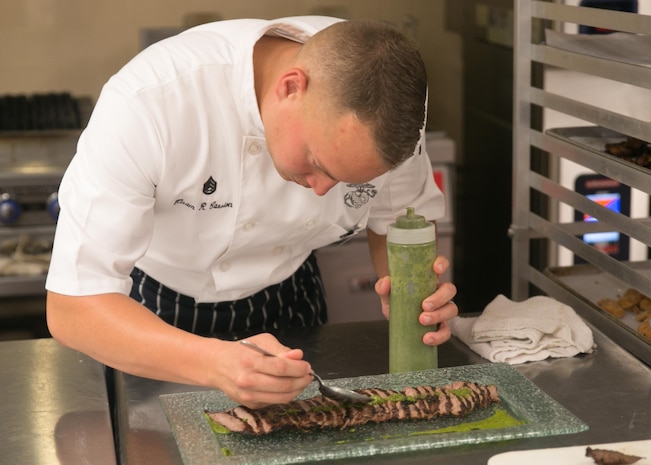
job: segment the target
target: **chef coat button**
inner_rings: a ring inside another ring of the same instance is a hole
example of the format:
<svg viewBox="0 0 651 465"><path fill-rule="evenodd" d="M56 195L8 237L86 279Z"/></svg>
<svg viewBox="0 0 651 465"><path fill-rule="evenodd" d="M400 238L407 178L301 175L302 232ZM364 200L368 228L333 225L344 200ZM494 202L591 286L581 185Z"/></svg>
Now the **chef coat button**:
<svg viewBox="0 0 651 465"><path fill-rule="evenodd" d="M281 254L284 250L284 246L275 246L272 251L272 255L277 256Z"/></svg>
<svg viewBox="0 0 651 465"><path fill-rule="evenodd" d="M226 262L222 262L219 267L220 267L221 270L224 271L224 272L229 270L231 266L231 263L228 261L224 261Z"/></svg>
<svg viewBox="0 0 651 465"><path fill-rule="evenodd" d="M312 218L307 221L306 220L305 227L306 229L310 229L314 227L316 223L316 220L313 218Z"/></svg>
<svg viewBox="0 0 651 465"><path fill-rule="evenodd" d="M252 230L254 228L255 224L254 222L248 222L244 224L242 228L245 232Z"/></svg>
<svg viewBox="0 0 651 465"><path fill-rule="evenodd" d="M254 155L256 155L260 153L261 151L261 145L257 142L251 142L248 148L248 150L249 154Z"/></svg>

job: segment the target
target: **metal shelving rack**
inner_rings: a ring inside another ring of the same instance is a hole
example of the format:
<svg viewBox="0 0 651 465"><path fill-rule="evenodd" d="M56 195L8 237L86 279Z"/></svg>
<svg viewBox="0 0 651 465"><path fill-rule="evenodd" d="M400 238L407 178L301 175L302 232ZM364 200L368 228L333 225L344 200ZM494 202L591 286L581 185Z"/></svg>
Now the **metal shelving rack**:
<svg viewBox="0 0 651 465"><path fill-rule="evenodd" d="M515 0L514 74L514 105L513 218L510 230L512 241L512 298L522 300L539 291L571 305L581 316L646 363L651 365L651 344L598 308L594 302L602 296L586 296L564 285L551 275L547 266L532 263L532 244L538 240L547 248L563 246L585 260L600 273L606 273L651 297L651 264L647 262L621 262L587 245L577 236L595 227L595 223L561 223L553 217L558 205L563 203L597 218L601 227L619 231L651 247L651 222L614 212L563 186L552 176L536 171L537 164L532 162L532 153L542 153L549 163L557 163L563 157L591 170L651 195L651 171L561 139L535 128L532 122L533 108L549 109L644 141L651 141L651 123L556 94L541 86L532 85L532 66L562 68L651 90L651 67L574 52L549 46L536 38L541 27L557 28L565 22L605 28L645 36L651 35L651 16L561 4L543 1ZM537 210L531 203L534 196L545 200L549 208Z"/></svg>

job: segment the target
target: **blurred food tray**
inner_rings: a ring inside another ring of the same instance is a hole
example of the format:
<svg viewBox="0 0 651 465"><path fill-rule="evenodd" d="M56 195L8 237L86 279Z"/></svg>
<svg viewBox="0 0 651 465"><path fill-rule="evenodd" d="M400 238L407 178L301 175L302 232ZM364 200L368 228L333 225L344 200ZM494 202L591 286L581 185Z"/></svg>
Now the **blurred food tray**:
<svg viewBox="0 0 651 465"><path fill-rule="evenodd" d="M636 331L640 323L636 319L636 315L628 310L623 318L617 318L604 310L597 303L600 299L609 298L617 301L631 286L618 278L590 264L582 264L568 267L551 267L545 270L545 274L557 284L566 290L575 297L587 303L592 310L602 316L611 326L615 326L624 330L634 342L631 346L642 349L634 354L644 360L647 364L651 364L651 341ZM651 260L642 262L629 262L628 265L639 273L651 278ZM600 328L610 336L608 328ZM617 341L621 346L621 341Z"/></svg>
<svg viewBox="0 0 651 465"><path fill-rule="evenodd" d="M599 156L602 156L633 167L646 174L650 173L646 166L640 166L630 161L611 154L606 151L606 144L612 144L625 143L628 137L627 135L599 126L582 126L578 127L573 127L553 128L546 131L546 134L566 142L590 151Z"/></svg>
<svg viewBox="0 0 651 465"><path fill-rule="evenodd" d="M641 35L619 32L603 35L568 34L550 29L545 29L545 38L547 45L572 52L644 67L651 67L651 56L648 52L651 42L651 36Z"/></svg>

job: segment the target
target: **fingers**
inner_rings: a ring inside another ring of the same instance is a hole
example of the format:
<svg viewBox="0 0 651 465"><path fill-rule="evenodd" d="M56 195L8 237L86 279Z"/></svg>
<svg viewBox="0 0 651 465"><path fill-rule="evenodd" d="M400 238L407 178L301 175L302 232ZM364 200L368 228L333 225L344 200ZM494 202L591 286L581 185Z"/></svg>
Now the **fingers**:
<svg viewBox="0 0 651 465"><path fill-rule="evenodd" d="M227 379L220 387L232 400L252 408L259 408L272 404L289 402L298 396L312 380L310 364L302 359L304 353L298 349L290 349L284 346L272 336L266 333L249 338L252 342L277 356L269 356L256 352L236 342L232 342L234 351L229 354L231 358L229 364L230 370L226 375Z"/></svg>
<svg viewBox="0 0 651 465"><path fill-rule="evenodd" d="M387 276L378 280L375 285L375 292L379 295L381 303L381 310L385 318L389 319L389 308L390 283L390 278Z"/></svg>
<svg viewBox="0 0 651 465"><path fill-rule="evenodd" d="M440 275L444 273L449 267L449 261L446 257L442 256L437 256L434 262L433 267L434 270L437 275Z"/></svg>
<svg viewBox="0 0 651 465"><path fill-rule="evenodd" d="M290 402L298 396L312 380L311 376L306 375L300 378L288 377L280 377L258 372L248 372L236 379L233 397L237 402L252 408L260 408L272 404L278 404Z"/></svg>
<svg viewBox="0 0 651 465"><path fill-rule="evenodd" d="M422 307L423 311L430 312L437 310L451 302L456 295L457 291L456 287L453 283L446 282L439 285L435 293L425 299ZM455 304L453 308L457 308ZM451 311L451 308L447 309Z"/></svg>
<svg viewBox="0 0 651 465"><path fill-rule="evenodd" d="M423 311L419 316L419 322L423 325L427 326L440 324L453 318L458 315L458 307L453 301L449 301L439 308L433 310Z"/></svg>
<svg viewBox="0 0 651 465"><path fill-rule="evenodd" d="M456 287L451 283L442 283L433 295L425 299L423 303L423 311L419 316L419 322L425 326L431 326L438 325L436 331L427 332L423 337L423 342L428 345L439 345L449 340L451 336L451 332L447 321L457 316L459 309L452 299L456 294Z"/></svg>
<svg viewBox="0 0 651 465"><path fill-rule="evenodd" d="M249 367L255 372L281 378L301 378L307 375L311 369L309 363L303 360L303 351L299 349L291 349L283 345L273 336L267 333L247 338L252 342L276 356L272 357L255 352L245 348L246 362L250 363Z"/></svg>
<svg viewBox="0 0 651 465"><path fill-rule="evenodd" d="M388 297L390 293L390 280L388 276L378 279L375 284L375 291L381 298Z"/></svg>
<svg viewBox="0 0 651 465"><path fill-rule="evenodd" d="M423 337L423 341L426 345L437 346L449 340L451 336L451 332L447 320L439 324L437 331L427 332Z"/></svg>
<svg viewBox="0 0 651 465"><path fill-rule="evenodd" d="M448 282L438 284L437 290L430 296L424 299L422 306L422 312L419 316L419 322L425 326L433 326L438 325L437 329L426 333L423 338L424 343L430 345L439 345L450 339L451 333L447 321L457 316L459 311L453 300L457 292L456 286ZM375 285L375 291L379 296L381 301L382 311L386 318L389 318L389 311L390 279L388 276L378 280ZM449 260L443 256L438 256L435 260L432 266L436 274L440 275L448 269L450 264Z"/></svg>

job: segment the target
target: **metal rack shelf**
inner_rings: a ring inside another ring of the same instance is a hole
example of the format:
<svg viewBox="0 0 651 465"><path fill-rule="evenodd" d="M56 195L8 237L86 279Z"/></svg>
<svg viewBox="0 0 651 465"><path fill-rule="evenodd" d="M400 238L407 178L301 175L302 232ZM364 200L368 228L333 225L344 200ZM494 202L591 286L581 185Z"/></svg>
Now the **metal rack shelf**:
<svg viewBox="0 0 651 465"><path fill-rule="evenodd" d="M545 1L515 0L514 74L514 105L513 218L511 228L513 264L512 285L513 299L522 300L538 290L569 304L580 314L646 363L651 365L651 343L632 328L621 324L597 306L596 301L606 295L586 295L564 281L563 271L534 263L531 252L533 242L543 240L546 248L564 247L583 259L600 275L613 277L618 283L613 290L603 289L614 297L630 286L651 297L651 273L638 262L619 261L587 245L578 236L596 226L581 222L561 223L554 217L559 205L564 204L595 217L604 231L618 231L651 247L651 222L612 211L561 185L553 175L542 173L532 161L532 153L542 153L550 163L565 159L651 195L651 170L628 163L595 149L535 127L532 123L532 109L538 107L585 121L589 125L651 143L651 122L554 93L545 87L532 84L532 69L536 66L565 69L645 89L651 89L651 65L630 62L624 57L616 59L556 47L534 37L541 28L550 27L557 30L570 23L599 27L631 34L626 40L651 40L651 16L555 3ZM546 201L548 208L538 209L531 204L533 195Z"/></svg>

